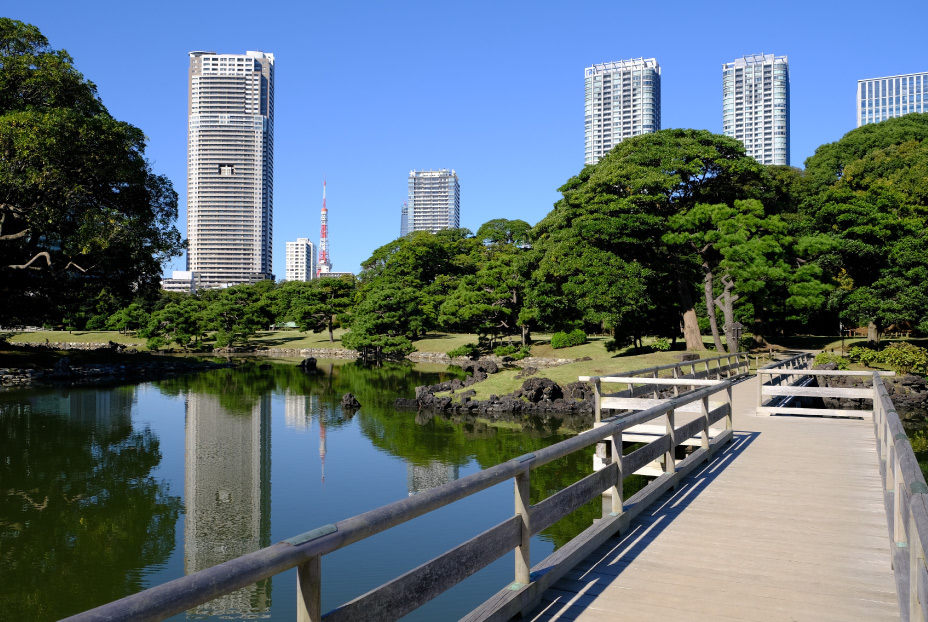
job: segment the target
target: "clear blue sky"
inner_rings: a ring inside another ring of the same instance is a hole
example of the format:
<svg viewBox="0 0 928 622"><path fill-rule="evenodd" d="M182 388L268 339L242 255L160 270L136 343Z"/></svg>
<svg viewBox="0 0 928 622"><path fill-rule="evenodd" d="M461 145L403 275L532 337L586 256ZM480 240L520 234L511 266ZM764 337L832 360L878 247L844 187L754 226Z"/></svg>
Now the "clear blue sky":
<svg viewBox="0 0 928 622"><path fill-rule="evenodd" d="M276 56L274 228L274 271L283 279L286 241L306 236L318 244L322 178L327 175L331 258L334 270L355 272L375 248L397 237L410 169L455 168L461 183L461 225L474 231L490 218L521 218L534 225L547 214L559 196L556 189L584 166L583 69L597 62L654 56L662 67L662 127L702 128L721 133L721 65L749 53L788 55L791 74L791 164L799 167L818 145L836 140L855 126L856 81L860 79L928 70L925 42L926 0L899 0L881 5L860 1L702 2L365 2L176 2L121 2L45 0L8 6L3 15L38 25L54 47L68 50L85 76L97 84L104 103L116 118L136 124L149 138L147 154L157 172L169 176L181 198L179 229L185 235L187 69L191 49L235 53L261 49ZM183 258L167 268L183 269Z"/></svg>

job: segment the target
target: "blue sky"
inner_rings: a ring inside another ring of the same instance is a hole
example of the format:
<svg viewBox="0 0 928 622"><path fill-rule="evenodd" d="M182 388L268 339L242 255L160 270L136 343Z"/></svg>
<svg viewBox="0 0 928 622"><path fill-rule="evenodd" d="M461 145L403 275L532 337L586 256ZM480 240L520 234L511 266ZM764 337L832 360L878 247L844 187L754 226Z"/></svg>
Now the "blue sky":
<svg viewBox="0 0 928 622"><path fill-rule="evenodd" d="M355 272L374 249L397 237L409 170L455 168L461 182L461 224L474 231L487 220L502 217L538 223L558 198L557 188L583 167L583 69L595 63L654 56L662 67L662 126L721 130L721 65L749 53L788 55L791 75L791 165L801 166L820 144L836 140L855 126L856 80L928 70L928 55L924 47L928 2L903 0L880 5L860 1L690 2L333 2L329 3L209 1L116 2L47 0L8 6L3 15L38 25L54 47L67 49L84 75L94 82L112 115L141 127L149 138L147 154L157 172L169 176L180 196L181 214L177 227L185 234L187 68L191 49L235 53L261 49L276 56L274 228L274 268L278 279L284 276L285 242L306 236L318 244L322 178L327 175L331 259L335 270ZM167 269L183 269L182 257Z"/></svg>

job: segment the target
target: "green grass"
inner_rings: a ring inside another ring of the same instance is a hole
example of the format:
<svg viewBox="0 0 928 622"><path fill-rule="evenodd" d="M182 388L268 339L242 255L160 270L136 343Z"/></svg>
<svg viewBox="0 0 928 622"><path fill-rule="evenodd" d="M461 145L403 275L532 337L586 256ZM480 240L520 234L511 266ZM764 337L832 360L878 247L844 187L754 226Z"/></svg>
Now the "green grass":
<svg viewBox="0 0 928 622"><path fill-rule="evenodd" d="M100 343L107 343L111 341L121 344L139 346L143 348L146 340L133 334L123 334L116 331L38 331L17 333L10 339L10 343L45 342Z"/></svg>
<svg viewBox="0 0 928 622"><path fill-rule="evenodd" d="M316 348L343 348L340 339L345 330L340 328L333 330L334 342L329 342L329 335L327 330L321 333L303 332L296 330L260 331L249 340L249 344L262 348L286 348L293 349Z"/></svg>

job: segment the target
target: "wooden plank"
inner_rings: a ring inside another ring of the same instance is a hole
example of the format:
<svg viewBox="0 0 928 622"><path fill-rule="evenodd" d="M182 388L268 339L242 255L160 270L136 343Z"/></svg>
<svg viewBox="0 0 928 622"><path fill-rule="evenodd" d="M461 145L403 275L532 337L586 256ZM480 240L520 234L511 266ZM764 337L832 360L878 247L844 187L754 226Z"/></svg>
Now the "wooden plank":
<svg viewBox="0 0 928 622"><path fill-rule="evenodd" d="M781 387L774 387L764 386L762 389L762 395L776 396L828 397L868 399L873 399L873 391L869 388L865 389L843 388L813 387L795 387L791 386Z"/></svg>
<svg viewBox="0 0 928 622"><path fill-rule="evenodd" d="M615 483L618 471L615 463L611 463L602 469L557 492L531 507L530 516L531 534L535 535L603 493Z"/></svg>
<svg viewBox="0 0 928 622"><path fill-rule="evenodd" d="M677 398L658 399L648 398L631 398L607 396L601 397L601 407L619 410L642 410L666 404L671 399L679 399ZM676 408L676 412L700 412L700 406L698 402L682 405ZM723 402L709 402L714 407L722 406Z"/></svg>
<svg viewBox="0 0 928 622"><path fill-rule="evenodd" d="M679 378L647 378L627 376L617 376L615 377L600 377L601 382L606 383L637 384L654 385L689 386L713 386L718 384L723 381L717 380L710 380ZM580 377L582 382L583 377Z"/></svg>
<svg viewBox="0 0 928 622"><path fill-rule="evenodd" d="M844 417L868 419L872 418L873 410L861 410L817 408L783 407L769 406L757 407L757 414L762 415L784 414L807 415L827 417Z"/></svg>
<svg viewBox="0 0 928 622"><path fill-rule="evenodd" d="M806 369L798 370L776 369L762 369L757 370L758 375L783 375L800 376L804 375L817 376L848 376L871 377L876 373L884 377L891 377L897 375L893 371L876 371L834 370L824 370Z"/></svg>
<svg viewBox="0 0 928 622"><path fill-rule="evenodd" d="M621 457L623 473L633 473L637 471L641 468L657 459L670 449L670 436L665 434L644 447L638 449Z"/></svg>
<svg viewBox="0 0 928 622"><path fill-rule="evenodd" d="M467 542L383 585L324 615L323 619L329 622L341 622L397 619L419 607L515 548L521 540L521 520L517 515L478 535Z"/></svg>

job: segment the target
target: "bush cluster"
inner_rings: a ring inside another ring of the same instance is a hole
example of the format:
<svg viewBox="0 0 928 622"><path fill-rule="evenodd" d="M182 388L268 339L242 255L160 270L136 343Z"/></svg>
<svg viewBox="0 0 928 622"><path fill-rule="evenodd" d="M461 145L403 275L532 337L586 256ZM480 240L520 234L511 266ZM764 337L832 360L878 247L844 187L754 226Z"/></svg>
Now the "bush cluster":
<svg viewBox="0 0 928 622"><path fill-rule="evenodd" d="M581 329L575 329L569 333L563 332L558 332L553 335L551 341L551 348L558 349L586 344L587 342L587 334Z"/></svg>
<svg viewBox="0 0 928 622"><path fill-rule="evenodd" d="M847 370L849 366L848 360L842 356L831 352L822 352L815 357L814 361L814 365L823 365L831 363L835 363L838 370Z"/></svg>
<svg viewBox="0 0 928 622"><path fill-rule="evenodd" d="M511 345L499 346L493 350L494 354L501 357L509 357L515 360L521 360L530 355L530 349L527 347L520 347L509 344Z"/></svg>
<svg viewBox="0 0 928 622"><path fill-rule="evenodd" d="M666 338L662 337L657 339L656 339L652 345L652 348L657 351L669 351L671 348L671 342Z"/></svg>
<svg viewBox="0 0 928 622"><path fill-rule="evenodd" d="M480 354L480 349L476 343L469 343L447 352L448 356L452 358L461 357L465 357L473 359L478 358Z"/></svg>
<svg viewBox="0 0 928 622"><path fill-rule="evenodd" d="M855 346L848 352L848 360L872 367L874 363L887 365L891 369L897 373L915 373L925 375L928 371L928 349L922 348L906 342L889 343L881 352L866 346Z"/></svg>

